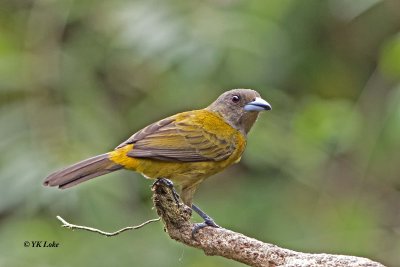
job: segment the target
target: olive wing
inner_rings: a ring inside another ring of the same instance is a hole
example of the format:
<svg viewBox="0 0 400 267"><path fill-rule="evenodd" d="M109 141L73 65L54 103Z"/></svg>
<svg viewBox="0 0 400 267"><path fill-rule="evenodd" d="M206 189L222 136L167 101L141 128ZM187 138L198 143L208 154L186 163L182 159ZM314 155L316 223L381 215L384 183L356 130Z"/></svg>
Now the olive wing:
<svg viewBox="0 0 400 267"><path fill-rule="evenodd" d="M122 147L128 144L134 144L133 149L127 153L128 156L136 158L144 158L155 159L165 161L191 162L206 161L220 161L229 157L235 151L235 141L231 138L227 138L205 129L202 123L195 120L191 119L196 114L192 112L182 113L159 121L146 127L135 134L125 142L116 148Z"/></svg>

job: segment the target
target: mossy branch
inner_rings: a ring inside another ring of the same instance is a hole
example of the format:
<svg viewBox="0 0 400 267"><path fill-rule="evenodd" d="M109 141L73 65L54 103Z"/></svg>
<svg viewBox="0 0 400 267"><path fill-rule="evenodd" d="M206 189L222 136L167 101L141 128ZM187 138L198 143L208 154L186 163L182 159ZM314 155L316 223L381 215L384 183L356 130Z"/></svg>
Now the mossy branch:
<svg viewBox="0 0 400 267"><path fill-rule="evenodd" d="M222 228L217 228L207 227L202 229L195 235L195 239L192 238L192 231L195 225L190 222L191 214L191 209L182 203L177 204L170 187L163 183L155 183L152 188L154 194L153 199L154 205L165 226L165 229L171 238L186 245L200 249L204 251L206 255L217 255L253 266L276 267L274 266L296 267L309 266L318 267L327 266L331 267L336 266L346 266L353 267L358 266L379 267L383 267L384 265L362 257L328 254L315 254L298 252L260 241L232 231Z"/></svg>
<svg viewBox="0 0 400 267"><path fill-rule="evenodd" d="M153 202L156 209L164 224L166 231L171 238L186 245L203 250L206 255L211 255L220 256L230 259L252 266L274 267L278 266L287 267L334 267L339 266L356 267L385 267L380 263L376 262L366 258L352 256L328 254L323 253L319 254L315 254L299 252L283 248L251 238L239 233L222 228L207 227L200 230L195 234L195 240L192 236L192 232L196 224L190 222L192 210L181 202L178 203L170 186L164 183L155 183L152 188L153 192ZM88 231L97 233L106 236L115 236L125 231L138 229L148 224L160 220L156 219L149 220L139 225L135 226L126 227L114 232L107 232L91 227L72 224L68 222L59 216L56 218L63 223L63 227Z"/></svg>

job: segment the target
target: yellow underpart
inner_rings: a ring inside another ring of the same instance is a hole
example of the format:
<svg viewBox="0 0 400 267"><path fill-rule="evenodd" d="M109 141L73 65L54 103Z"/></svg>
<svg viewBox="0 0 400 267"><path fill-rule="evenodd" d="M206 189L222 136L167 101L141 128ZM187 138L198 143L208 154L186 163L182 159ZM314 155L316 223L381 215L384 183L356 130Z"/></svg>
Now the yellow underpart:
<svg viewBox="0 0 400 267"><path fill-rule="evenodd" d="M137 167L139 163L138 159L127 156L128 152L133 149L133 144L130 144L115 150L109 153L109 159L113 161L113 162L123 166L128 169L135 170L136 170Z"/></svg>

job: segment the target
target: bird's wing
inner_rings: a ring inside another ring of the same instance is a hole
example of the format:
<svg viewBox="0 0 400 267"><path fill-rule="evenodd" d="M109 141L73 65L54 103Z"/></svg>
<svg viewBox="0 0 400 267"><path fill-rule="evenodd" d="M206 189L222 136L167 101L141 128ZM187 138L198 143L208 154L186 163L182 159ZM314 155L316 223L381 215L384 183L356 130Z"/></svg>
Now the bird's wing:
<svg viewBox="0 0 400 267"><path fill-rule="evenodd" d="M117 149L129 144L134 144L133 149L127 153L128 156L138 158L147 158L156 159L164 161L180 161L185 162L208 161L218 161L226 159L232 154L236 147L234 139L230 135L228 139L225 134L220 135L215 133L215 131L205 129L201 121L194 119L196 115L195 111L178 114L174 116L161 120L146 127L135 134L125 142L118 146Z"/></svg>

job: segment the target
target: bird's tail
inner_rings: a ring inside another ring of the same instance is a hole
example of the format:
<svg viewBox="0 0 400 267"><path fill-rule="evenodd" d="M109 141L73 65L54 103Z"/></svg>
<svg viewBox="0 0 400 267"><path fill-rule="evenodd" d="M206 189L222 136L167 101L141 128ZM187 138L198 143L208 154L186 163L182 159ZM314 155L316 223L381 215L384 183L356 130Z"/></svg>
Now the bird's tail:
<svg viewBox="0 0 400 267"><path fill-rule="evenodd" d="M123 166L115 163L109 159L109 154L107 153L105 154L99 155L82 161L60 170L53 173L48 176L43 183L46 186L57 186L62 189L71 187L88 180L123 168Z"/></svg>

